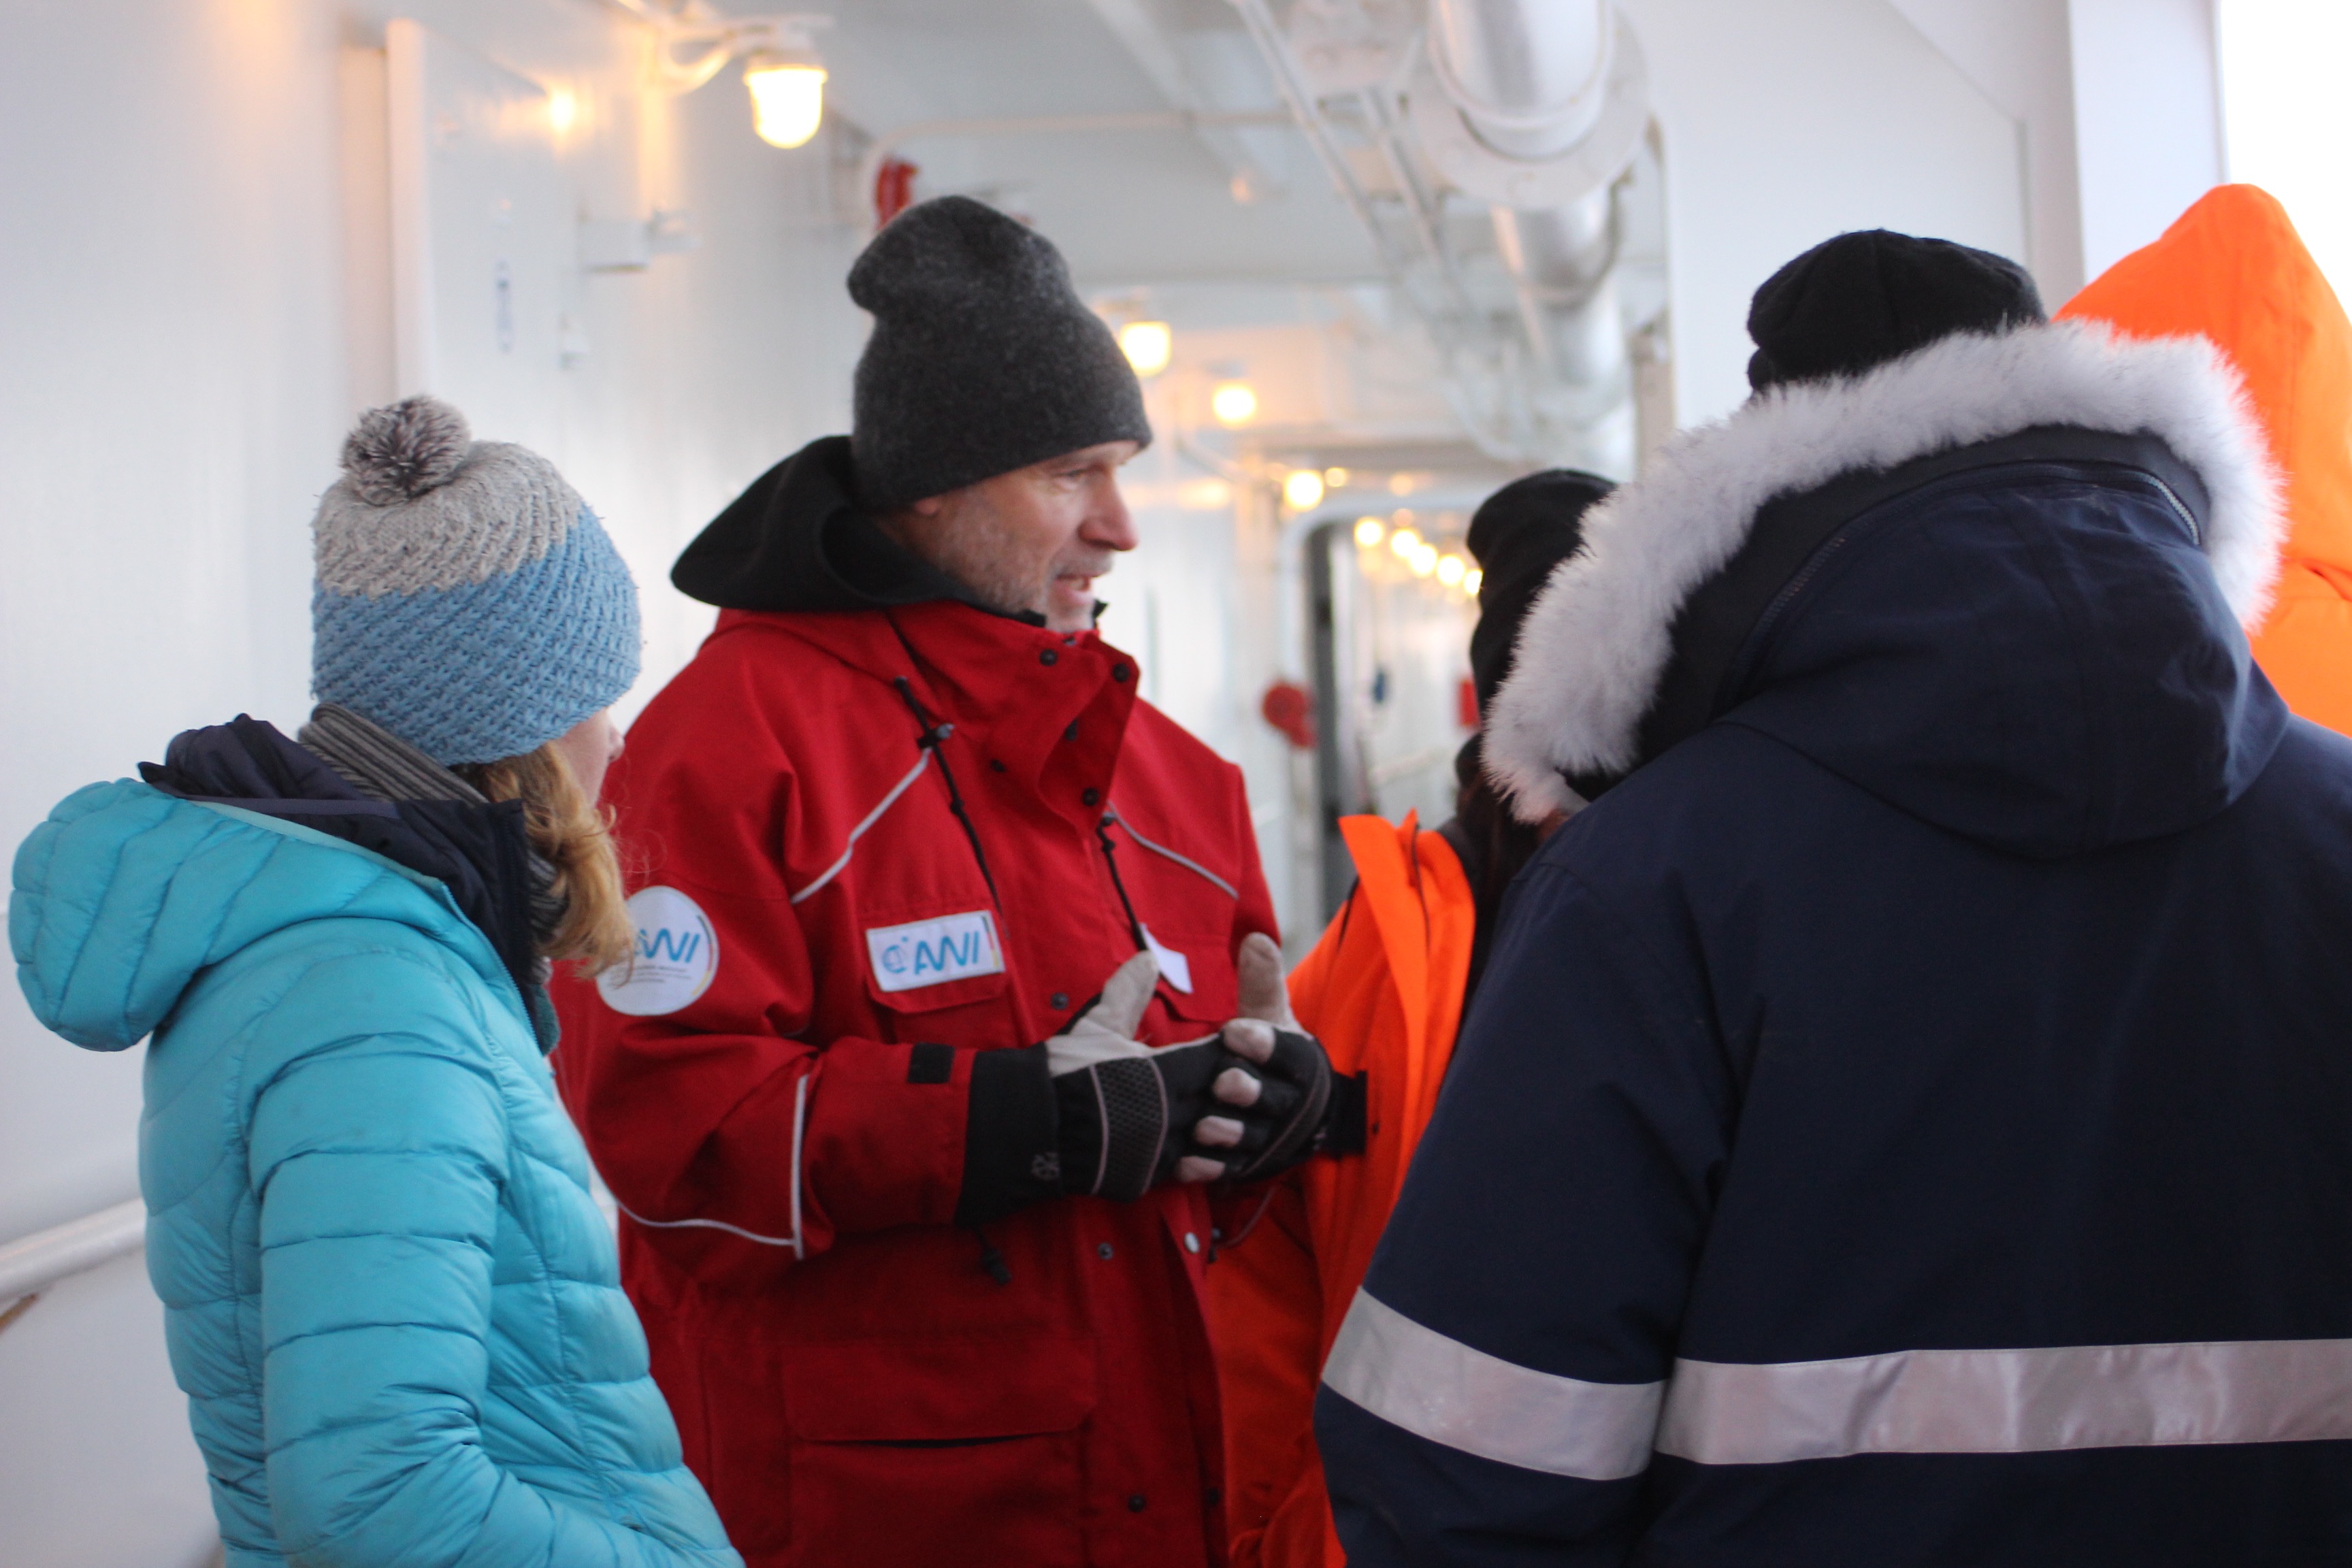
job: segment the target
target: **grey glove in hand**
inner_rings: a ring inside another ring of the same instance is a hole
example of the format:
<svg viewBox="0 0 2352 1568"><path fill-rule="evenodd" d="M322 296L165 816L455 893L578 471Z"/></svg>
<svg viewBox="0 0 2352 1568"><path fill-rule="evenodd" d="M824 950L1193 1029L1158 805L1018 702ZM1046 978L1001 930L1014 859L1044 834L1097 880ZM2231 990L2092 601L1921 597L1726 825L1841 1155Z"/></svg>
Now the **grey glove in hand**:
<svg viewBox="0 0 2352 1568"><path fill-rule="evenodd" d="M1223 1176L1230 1157L1196 1141L1196 1129L1213 1118L1247 1129L1263 1115L1250 1109L1265 1089L1249 1062L1229 1050L1221 1036L1156 1048L1133 1037L1157 985L1158 965L1152 955L1143 952L1120 965L1094 1004L1045 1045L1056 1100L1063 1192L1130 1202L1166 1180L1209 1181Z"/></svg>
<svg viewBox="0 0 2352 1568"><path fill-rule="evenodd" d="M1302 1029L1290 1007L1279 950L1268 936L1252 932L1236 952L1240 1014L1222 1030L1225 1046L1243 1061L1216 1079L1217 1096L1236 1109L1203 1119L1194 1135L1224 1167L1213 1178L1237 1184L1261 1181L1292 1168L1315 1152L1333 1099L1333 1073L1321 1044Z"/></svg>

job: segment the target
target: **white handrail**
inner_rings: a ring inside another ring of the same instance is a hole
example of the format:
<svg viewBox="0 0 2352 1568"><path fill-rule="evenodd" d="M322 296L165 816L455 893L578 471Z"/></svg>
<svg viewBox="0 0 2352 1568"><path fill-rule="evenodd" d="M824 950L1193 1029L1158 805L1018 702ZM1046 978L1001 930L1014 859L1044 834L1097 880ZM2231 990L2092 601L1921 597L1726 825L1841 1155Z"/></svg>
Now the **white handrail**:
<svg viewBox="0 0 2352 1568"><path fill-rule="evenodd" d="M143 1246L147 1209L142 1199L132 1199L48 1229L35 1233L0 1247L0 1304L42 1290L59 1280L89 1270Z"/></svg>

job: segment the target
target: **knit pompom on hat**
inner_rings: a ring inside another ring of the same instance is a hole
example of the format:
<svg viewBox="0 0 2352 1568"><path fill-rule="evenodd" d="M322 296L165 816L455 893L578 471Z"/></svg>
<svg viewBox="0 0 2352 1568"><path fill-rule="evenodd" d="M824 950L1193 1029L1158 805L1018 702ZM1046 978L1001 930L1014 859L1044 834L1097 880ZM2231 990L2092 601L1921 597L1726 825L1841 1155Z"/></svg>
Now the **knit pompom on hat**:
<svg viewBox="0 0 2352 1568"><path fill-rule="evenodd" d="M420 395L363 414L342 447L343 476L323 495L315 523L313 694L364 715L446 764L488 762L533 751L612 703L635 680L641 647L635 584L598 521L549 461L518 445L474 441L463 415L439 399Z"/></svg>
<svg viewBox="0 0 2352 1568"><path fill-rule="evenodd" d="M1138 379L1109 327L1077 297L1063 257L1044 235L972 198L951 195L911 206L883 227L853 266L847 282L853 300L874 315L874 330L855 373L852 447L859 501L871 510L887 510L1085 448L1121 439L1148 446L1152 437Z"/></svg>

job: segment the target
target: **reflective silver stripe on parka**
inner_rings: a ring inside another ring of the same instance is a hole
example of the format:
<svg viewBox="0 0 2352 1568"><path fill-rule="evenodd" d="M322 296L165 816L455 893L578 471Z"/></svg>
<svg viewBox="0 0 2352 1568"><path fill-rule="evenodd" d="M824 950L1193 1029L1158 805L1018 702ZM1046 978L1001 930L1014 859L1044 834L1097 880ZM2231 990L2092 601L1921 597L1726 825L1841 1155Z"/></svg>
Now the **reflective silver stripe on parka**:
<svg viewBox="0 0 2352 1568"><path fill-rule="evenodd" d="M1820 1362L1759 1364L1681 1361L1675 1367L1656 1445L1660 1452L1706 1464L1762 1464L1874 1453L2021 1453L2100 1447L2286 1442L2352 1438L2352 1339L2099 1345L2025 1349L1917 1350Z"/></svg>
<svg viewBox="0 0 2352 1568"><path fill-rule="evenodd" d="M649 1219L614 1200L618 1211L640 1226L664 1229L712 1229L764 1246L790 1248L797 1260L805 1258L802 1200L802 1165L805 1135L810 1079L804 1073L795 1085L794 1115L789 1184L790 1236L781 1237L766 1236L727 1222L700 1217L663 1220Z"/></svg>
<svg viewBox="0 0 2352 1568"><path fill-rule="evenodd" d="M1650 1460L1664 1384L1596 1384L1528 1369L1483 1352L1416 1323L1360 1289L1335 1341L1322 1377L1326 1386L1375 1415L1426 1439L1482 1458L1546 1473L1593 1480L1619 1479L1641 1474Z"/></svg>
<svg viewBox="0 0 2352 1568"><path fill-rule="evenodd" d="M1113 807L1106 810L1106 816L1117 822L1131 839L1140 847L1192 871L1216 887L1229 897L1238 900L1238 891L1231 883L1192 858L1144 837Z"/></svg>
<svg viewBox="0 0 2352 1568"><path fill-rule="evenodd" d="M840 858L800 890L790 895L790 903L795 906L813 896L827 885L847 867L854 856L858 840L875 825L929 767L933 752L926 747L921 752L917 763L866 816L849 831Z"/></svg>

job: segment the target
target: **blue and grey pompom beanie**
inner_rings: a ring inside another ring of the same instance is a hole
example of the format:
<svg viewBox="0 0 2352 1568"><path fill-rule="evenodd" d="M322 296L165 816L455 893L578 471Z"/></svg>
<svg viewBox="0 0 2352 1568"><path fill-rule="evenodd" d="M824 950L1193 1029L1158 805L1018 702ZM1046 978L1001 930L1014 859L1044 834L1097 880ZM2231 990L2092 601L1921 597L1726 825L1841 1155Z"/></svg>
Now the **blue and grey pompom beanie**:
<svg viewBox="0 0 2352 1568"><path fill-rule="evenodd" d="M550 462L519 445L474 441L462 414L436 398L417 396L363 414L342 448L343 477L324 493L315 522L313 695L362 714L445 764L490 762L531 752L616 700L635 680L641 645L635 584L598 521Z"/></svg>

